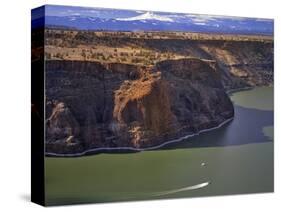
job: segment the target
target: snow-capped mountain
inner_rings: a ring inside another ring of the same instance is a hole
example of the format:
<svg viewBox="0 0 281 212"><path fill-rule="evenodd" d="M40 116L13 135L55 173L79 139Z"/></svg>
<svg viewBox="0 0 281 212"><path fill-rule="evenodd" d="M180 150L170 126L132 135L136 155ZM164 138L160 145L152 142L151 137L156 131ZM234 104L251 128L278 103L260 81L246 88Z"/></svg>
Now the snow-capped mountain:
<svg viewBox="0 0 281 212"><path fill-rule="evenodd" d="M186 14L180 13L154 12L141 11L123 10L103 9L91 8L47 5L49 6L45 6L45 17L38 17L32 21L33 23L33 27L37 27L45 23L46 26L73 28L84 30L92 30L137 31L141 30L146 31L151 31L155 30L160 31L175 31L198 32L223 33L244 34L262 34L273 35L273 20L269 19L248 18L207 15Z"/></svg>
<svg viewBox="0 0 281 212"><path fill-rule="evenodd" d="M155 20L169 22L174 22L174 20L173 19L162 15L163 16L155 14L152 12L146 12L142 14L134 17L124 18L116 18L116 20L123 21L129 21L146 20Z"/></svg>

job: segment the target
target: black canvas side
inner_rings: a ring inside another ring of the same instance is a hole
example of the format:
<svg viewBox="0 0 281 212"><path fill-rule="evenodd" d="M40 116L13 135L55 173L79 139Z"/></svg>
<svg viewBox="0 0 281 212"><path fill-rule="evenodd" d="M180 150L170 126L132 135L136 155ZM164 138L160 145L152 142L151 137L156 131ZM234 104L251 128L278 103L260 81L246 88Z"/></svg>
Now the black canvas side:
<svg viewBox="0 0 281 212"><path fill-rule="evenodd" d="M31 201L41 205L45 205L45 194L44 151L44 111L44 13L44 7L34 9L31 13L32 19L31 46L31 112Z"/></svg>

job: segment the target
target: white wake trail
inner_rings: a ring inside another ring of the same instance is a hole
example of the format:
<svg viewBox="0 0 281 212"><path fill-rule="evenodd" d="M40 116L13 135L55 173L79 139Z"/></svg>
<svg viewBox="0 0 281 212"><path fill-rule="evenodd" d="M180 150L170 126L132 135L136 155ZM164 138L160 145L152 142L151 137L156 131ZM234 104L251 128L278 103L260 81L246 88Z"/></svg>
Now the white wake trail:
<svg viewBox="0 0 281 212"><path fill-rule="evenodd" d="M174 194L180 192L191 190L194 190L202 188L207 186L211 183L209 182L205 182L200 184L195 185L182 188L178 189L170 190L168 191L158 192L152 195L155 196L161 196L165 195Z"/></svg>

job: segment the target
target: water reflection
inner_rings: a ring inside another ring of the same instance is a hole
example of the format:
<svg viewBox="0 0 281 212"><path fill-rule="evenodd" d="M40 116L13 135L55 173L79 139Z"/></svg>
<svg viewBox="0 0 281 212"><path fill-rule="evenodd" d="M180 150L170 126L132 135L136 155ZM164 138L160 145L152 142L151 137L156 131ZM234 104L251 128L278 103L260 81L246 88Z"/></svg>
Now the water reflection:
<svg viewBox="0 0 281 212"><path fill-rule="evenodd" d="M273 111L269 111L254 109L246 108L241 106L235 105L235 116L233 120L220 128L213 131L207 132L194 137L190 138L178 143L169 144L161 149L189 148L194 147L205 147L220 146L239 145L252 143L271 142L272 140L269 136L265 136L263 132L263 127L273 125Z"/></svg>

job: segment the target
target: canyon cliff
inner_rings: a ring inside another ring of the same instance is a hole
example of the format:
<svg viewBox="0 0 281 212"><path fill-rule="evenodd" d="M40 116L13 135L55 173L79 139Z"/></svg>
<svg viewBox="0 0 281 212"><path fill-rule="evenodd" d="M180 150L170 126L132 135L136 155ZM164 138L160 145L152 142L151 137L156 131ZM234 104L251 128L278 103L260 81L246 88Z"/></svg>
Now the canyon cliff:
<svg viewBox="0 0 281 212"><path fill-rule="evenodd" d="M75 153L82 153L90 149L103 148L126 147L140 149L158 146L168 141L199 132L217 126L234 117L234 109L231 101L227 94L229 90L257 86L267 86L273 84L273 43L270 38L226 37L205 35L204 39L185 38L188 34L160 34L156 32L148 38L142 38L143 34L131 33L126 34L103 32L86 32L58 31L46 32L45 66L46 126L46 152L64 155Z"/></svg>
<svg viewBox="0 0 281 212"><path fill-rule="evenodd" d="M215 126L234 116L233 106L222 85L219 73L211 62L194 58L190 59L168 60L157 63L154 67L148 67L115 63L109 64L104 64L97 62L67 61L46 61L46 142L46 152L63 153L76 153L90 148L107 147L125 147L144 148L158 145L171 139L176 138Z"/></svg>

